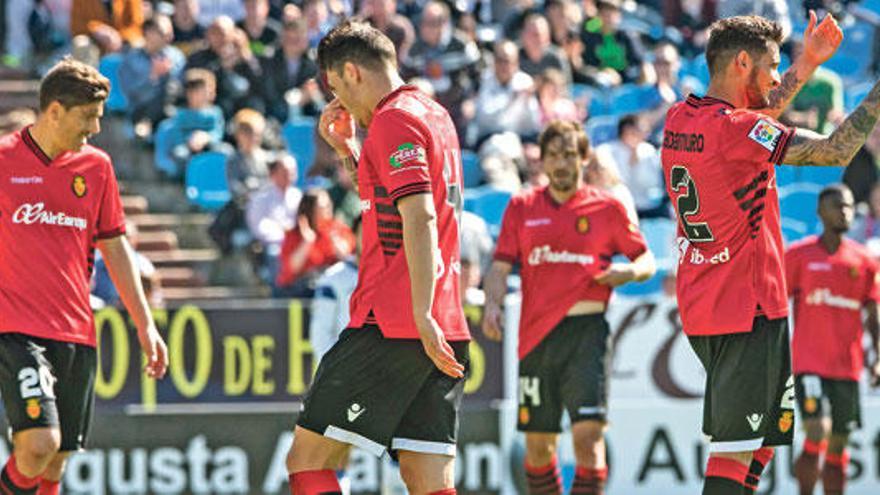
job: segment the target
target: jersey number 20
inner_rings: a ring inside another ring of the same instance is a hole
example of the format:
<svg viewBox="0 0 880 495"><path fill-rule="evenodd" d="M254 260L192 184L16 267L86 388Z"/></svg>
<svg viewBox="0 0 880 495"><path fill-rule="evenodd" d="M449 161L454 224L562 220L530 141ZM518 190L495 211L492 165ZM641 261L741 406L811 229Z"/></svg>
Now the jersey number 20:
<svg viewBox="0 0 880 495"><path fill-rule="evenodd" d="M700 211L700 200L696 186L686 167L677 164L671 168L670 175L670 188L674 193L678 193L676 200L676 208L685 234L691 242L709 242L714 240L713 233L706 222L690 222L689 218Z"/></svg>

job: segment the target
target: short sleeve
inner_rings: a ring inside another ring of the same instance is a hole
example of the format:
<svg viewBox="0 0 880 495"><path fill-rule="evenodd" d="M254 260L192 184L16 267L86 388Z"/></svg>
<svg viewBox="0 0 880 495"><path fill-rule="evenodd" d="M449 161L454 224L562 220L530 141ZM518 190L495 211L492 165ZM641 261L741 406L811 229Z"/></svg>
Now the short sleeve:
<svg viewBox="0 0 880 495"><path fill-rule="evenodd" d="M877 279L880 277L880 265L873 260L868 258L866 260L866 264L867 272L866 270L867 285L864 300L865 303L871 301L880 302L880 280Z"/></svg>
<svg viewBox="0 0 880 495"><path fill-rule="evenodd" d="M790 249L785 252L785 261L784 259L786 283L788 296L791 297L799 291L799 283L800 285L798 251L795 249Z"/></svg>
<svg viewBox="0 0 880 495"><path fill-rule="evenodd" d="M521 225L520 217L519 198L513 198L509 203L504 213L501 227L493 259L499 261L507 262L512 264L516 264L520 258L519 228Z"/></svg>
<svg viewBox="0 0 880 495"><path fill-rule="evenodd" d="M613 224L615 229L613 240L616 251L626 256L630 261L634 260L643 254L648 250L647 244L639 229L638 224L631 219L622 203L612 198L614 215Z"/></svg>
<svg viewBox="0 0 880 495"><path fill-rule="evenodd" d="M779 164L783 159L794 130L789 128L767 116L751 111L740 110L731 113L724 135L722 139L726 144L724 156L731 161L744 161L760 163Z"/></svg>
<svg viewBox="0 0 880 495"><path fill-rule="evenodd" d="M125 218L117 181L112 166L107 163L107 178L98 212L97 231L97 239L106 239L120 236L125 234Z"/></svg>
<svg viewBox="0 0 880 495"><path fill-rule="evenodd" d="M408 195L431 192L431 177L429 160L430 138L417 120L408 113L397 110L387 110L379 116L380 120L371 138L375 161L376 172L389 193L389 197L395 202Z"/></svg>

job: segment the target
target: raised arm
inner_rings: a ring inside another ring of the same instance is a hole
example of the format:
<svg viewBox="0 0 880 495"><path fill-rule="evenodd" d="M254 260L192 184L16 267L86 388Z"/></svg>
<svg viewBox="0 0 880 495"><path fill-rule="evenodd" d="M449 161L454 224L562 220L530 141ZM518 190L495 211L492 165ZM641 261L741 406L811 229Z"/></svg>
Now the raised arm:
<svg viewBox="0 0 880 495"><path fill-rule="evenodd" d="M360 143L357 137L354 120L337 99L333 99L324 109L319 120L318 130L327 143L334 149L341 161L344 168L356 190L358 186L357 165L360 153Z"/></svg>
<svg viewBox="0 0 880 495"><path fill-rule="evenodd" d="M827 137L805 129L797 129L787 150L782 163L793 165L810 166L846 166L865 142L880 117L880 81L878 81L858 107L853 111L837 129Z"/></svg>
<svg viewBox="0 0 880 495"><path fill-rule="evenodd" d="M777 120L806 82L811 78L817 67L832 57L843 39L843 33L833 16L829 14L817 25L817 18L814 11L810 11L810 22L804 33L803 43L804 47L802 53L782 76L781 84L770 93L768 107L759 111Z"/></svg>

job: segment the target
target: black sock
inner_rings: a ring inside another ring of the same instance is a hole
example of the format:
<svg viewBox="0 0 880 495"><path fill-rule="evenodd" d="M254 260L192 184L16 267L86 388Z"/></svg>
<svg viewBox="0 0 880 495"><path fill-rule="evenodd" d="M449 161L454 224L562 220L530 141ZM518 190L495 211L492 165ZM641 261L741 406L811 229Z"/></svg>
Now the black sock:
<svg viewBox="0 0 880 495"><path fill-rule="evenodd" d="M745 493L745 489L744 485L728 478L714 477L707 477L704 482L702 495L742 495Z"/></svg>

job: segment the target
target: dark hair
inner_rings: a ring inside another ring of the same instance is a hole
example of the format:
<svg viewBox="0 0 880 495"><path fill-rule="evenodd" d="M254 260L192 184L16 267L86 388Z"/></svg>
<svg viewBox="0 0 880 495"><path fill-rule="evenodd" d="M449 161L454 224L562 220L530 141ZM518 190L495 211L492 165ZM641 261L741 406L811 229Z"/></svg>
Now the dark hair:
<svg viewBox="0 0 880 495"><path fill-rule="evenodd" d="M754 58L764 54L768 51L770 43L781 44L783 37L782 27L777 23L759 16L751 15L749 16L739 16L718 20L710 28L710 36L706 50L706 58L710 74L713 76L722 72L731 59L741 51L745 51Z"/></svg>
<svg viewBox="0 0 880 495"><path fill-rule="evenodd" d="M212 93L216 88L216 77L213 72L206 69L198 68L193 68L187 70L184 74L184 89L187 90L199 88L208 88Z"/></svg>
<svg viewBox="0 0 880 495"><path fill-rule="evenodd" d="M292 19L288 20L284 23L283 28L285 31L290 30L292 31L303 32L307 31L307 24L304 18L299 17Z"/></svg>
<svg viewBox="0 0 880 495"><path fill-rule="evenodd" d="M311 226L316 227L313 223L314 217L320 197L323 195L329 195L325 189L318 187L314 187L304 192L298 207L297 216L305 215Z"/></svg>
<svg viewBox="0 0 880 495"><path fill-rule="evenodd" d="M346 62L354 63L375 71L383 70L389 66L396 67L397 56L393 42L379 30L363 22L346 20L336 26L326 35L322 38L318 46L318 62L320 69L324 72L331 70L340 74Z"/></svg>
<svg viewBox="0 0 880 495"><path fill-rule="evenodd" d="M65 57L53 67L49 71L42 79L39 90L39 103L41 111L46 109L54 101L58 101L65 109L105 101L110 91L110 82L93 67L69 57Z"/></svg>
<svg viewBox="0 0 880 495"><path fill-rule="evenodd" d="M582 158L586 159L590 153L590 144L589 139L582 125L578 122L574 121L554 120L549 123L541 133L538 139L538 143L540 148L540 155L542 159L545 157L546 149L550 142L567 134L573 132L578 134L578 150L580 151Z"/></svg>
<svg viewBox="0 0 880 495"><path fill-rule="evenodd" d="M844 184L839 183L826 186L819 194L817 203L820 205L824 201L829 198L836 196L843 196L848 193L852 195L850 188Z"/></svg>
<svg viewBox="0 0 880 495"><path fill-rule="evenodd" d="M617 128L618 137L622 137L624 130L630 127L638 127L639 123L639 116L636 114L627 114L620 118Z"/></svg>

